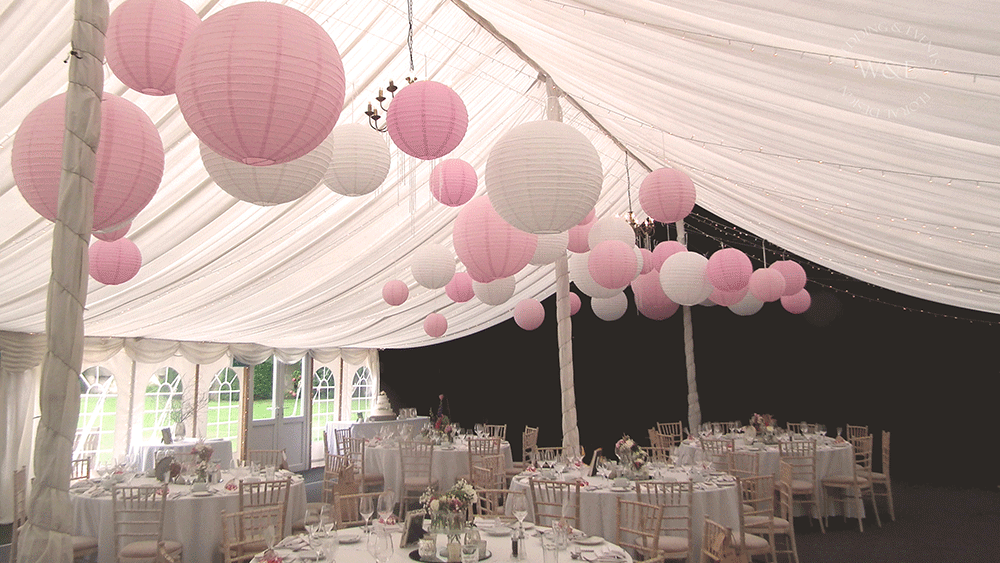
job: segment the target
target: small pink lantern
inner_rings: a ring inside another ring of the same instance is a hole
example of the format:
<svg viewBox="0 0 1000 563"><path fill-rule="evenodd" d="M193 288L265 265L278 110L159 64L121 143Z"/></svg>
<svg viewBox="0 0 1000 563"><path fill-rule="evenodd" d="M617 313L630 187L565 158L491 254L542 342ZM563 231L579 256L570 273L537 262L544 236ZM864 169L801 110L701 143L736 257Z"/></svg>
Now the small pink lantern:
<svg viewBox="0 0 1000 563"><path fill-rule="evenodd" d="M641 264L640 275L646 274L654 270L654 259L652 251L645 248L638 248L641 258Z"/></svg>
<svg viewBox="0 0 1000 563"><path fill-rule="evenodd" d="M783 294L785 287L785 280L781 273L776 270L769 268L762 268L754 271L751 275L748 286L751 293L758 299L765 303L777 301Z"/></svg>
<svg viewBox="0 0 1000 563"><path fill-rule="evenodd" d="M588 263L588 270L594 281L605 288L621 290L635 279L639 267L633 247L619 240L607 240L599 243L589 254Z"/></svg>
<svg viewBox="0 0 1000 563"><path fill-rule="evenodd" d="M672 241L663 241L657 244L653 251L653 267L656 271L660 271L663 263L667 258L674 254L687 251L686 247L682 244L680 242L671 240Z"/></svg>
<svg viewBox="0 0 1000 563"><path fill-rule="evenodd" d="M101 105L101 139L96 155L92 229L96 231L115 229L132 220L153 198L162 178L164 167L164 150L156 127L145 113L133 103L112 94L105 93ZM65 94L60 94L42 103L27 115L15 135L11 156L12 173L18 188L29 205L45 218L55 220L57 213L59 184L62 167L62 147L65 130Z"/></svg>
<svg viewBox="0 0 1000 563"><path fill-rule="evenodd" d="M795 295L804 288L807 281L807 276L805 271L801 265L796 262L787 260L773 262L769 268L776 270L782 275L785 280L785 288L783 294L785 296Z"/></svg>
<svg viewBox="0 0 1000 563"><path fill-rule="evenodd" d="M125 236L131 228L131 221L122 227L116 229L97 232L93 232L92 235L96 238L103 241L110 242L117 240Z"/></svg>
<svg viewBox="0 0 1000 563"><path fill-rule="evenodd" d="M109 285L116 285L124 283L132 279L138 272L142 264L141 252L133 242L126 238L120 238L114 241L108 242L97 240L91 246L89 252L89 264L91 277L102 284Z"/></svg>
<svg viewBox="0 0 1000 563"><path fill-rule="evenodd" d="M381 135L366 124L348 123L335 127L327 140L323 144L331 143L330 163L323 179L324 184L335 193L350 197L359 197L375 191L386 179L391 163L389 148Z"/></svg>
<svg viewBox="0 0 1000 563"><path fill-rule="evenodd" d="M665 260L659 272L661 286L666 296L676 303L686 306L692 306L697 305L706 300L713 291L713 287L706 278L707 259L703 256L694 252L687 251L674 254Z"/></svg>
<svg viewBox="0 0 1000 563"><path fill-rule="evenodd" d="M459 95L446 85L432 81L427 80L415 82L404 87L397 92L391 102L386 115L386 128L393 143L405 153L422 160L430 160L443 157L459 145L467 131L468 115L466 107Z"/></svg>
<svg viewBox="0 0 1000 563"><path fill-rule="evenodd" d="M144 94L158 96L173 94L175 90L175 73L178 59L185 42L201 22L196 12L181 0L126 0L111 13L108 23L105 45L105 53L108 66L121 81L132 89Z"/></svg>
<svg viewBox="0 0 1000 563"><path fill-rule="evenodd" d="M748 291L741 301L728 307L732 312L740 316L750 316L759 312L763 306L763 302L756 298L753 294Z"/></svg>
<svg viewBox="0 0 1000 563"><path fill-rule="evenodd" d="M504 221L493 209L486 195L474 199L461 208L454 222L453 229L453 240L455 252L466 268L473 280L484 283L495 279L513 276L527 265L533 256L538 243L537 236L514 228Z"/></svg>
<svg viewBox="0 0 1000 563"><path fill-rule="evenodd" d="M472 165L460 159L448 159L442 161L432 169L429 180L431 192L434 198L445 205L455 207L463 205L472 199L475 194L478 183L478 177Z"/></svg>
<svg viewBox="0 0 1000 563"><path fill-rule="evenodd" d="M585 253L590 251L589 240L589 233L593 225L592 221L591 223L581 224L573 227L568 230L569 234L567 249L575 253Z"/></svg>
<svg viewBox="0 0 1000 563"><path fill-rule="evenodd" d="M659 272L651 271L638 277L631 284L636 306L640 314L652 320L664 320L672 316L678 310L679 305L670 300L663 292L659 280Z"/></svg>
<svg viewBox="0 0 1000 563"><path fill-rule="evenodd" d="M447 319L442 315L438 313L430 313L424 318L423 326L425 333L432 338L438 338L446 333L448 326Z"/></svg>
<svg viewBox="0 0 1000 563"><path fill-rule="evenodd" d="M523 299L516 304L514 311L514 319L516 324L521 328L528 331L537 329L543 323L545 316L544 306L537 299Z"/></svg>
<svg viewBox="0 0 1000 563"><path fill-rule="evenodd" d="M624 293L619 292L609 298L593 298L591 301L591 307L595 314L599 318L605 321L612 321L617 320L622 317L627 309L628 301Z"/></svg>
<svg viewBox="0 0 1000 563"><path fill-rule="evenodd" d="M179 107L192 131L216 153L244 164L268 165L291 161L310 152L329 136L343 108L345 92L345 75L339 52L326 30L310 17L293 8L272 2L248 2L227 7L207 18L187 39L178 61L176 75L176 94Z"/></svg>
<svg viewBox="0 0 1000 563"><path fill-rule="evenodd" d="M611 288L607 288L597 283L590 274L589 267L589 253L582 254L573 254L568 258L569 273L570 279L576 286L581 291L592 298L609 298L622 290Z"/></svg>
<svg viewBox="0 0 1000 563"><path fill-rule="evenodd" d="M811 305L811 297L807 290L803 289L793 295L789 296L783 296L780 298L782 307L791 314L801 314L807 311Z"/></svg>
<svg viewBox="0 0 1000 563"><path fill-rule="evenodd" d="M741 289L733 291L725 291L717 289L714 289L709 298L712 303L722 306L728 307L736 304L743 300L743 299L749 290L749 287L745 287Z"/></svg>
<svg viewBox="0 0 1000 563"><path fill-rule="evenodd" d="M486 283L473 281L473 289L475 296L479 298L481 302L488 305L495 306L501 305L505 303L513 296L516 286L516 281L513 275L505 278L499 278Z"/></svg>
<svg viewBox="0 0 1000 563"><path fill-rule="evenodd" d="M577 293L573 292L569 292L570 308L570 315L572 316L576 314L582 307L582 303L581 299Z"/></svg>
<svg viewBox="0 0 1000 563"><path fill-rule="evenodd" d="M385 302L392 306L397 306L403 304L408 297L409 293L408 287L402 280L390 280L384 284L382 291L382 295Z"/></svg>
<svg viewBox="0 0 1000 563"><path fill-rule="evenodd" d="M643 180L639 192L639 201L642 208L647 214L655 220L664 223L673 223L685 218L693 209L696 197L695 188L690 178L682 172L668 168L662 168L652 172Z"/></svg>
<svg viewBox="0 0 1000 563"><path fill-rule="evenodd" d="M735 248L725 248L715 252L708 260L706 271L708 281L716 288L725 291L734 291L747 286L753 269L752 263L745 253Z"/></svg>
<svg viewBox="0 0 1000 563"><path fill-rule="evenodd" d="M446 294L456 303L463 303L469 301L475 296L473 288L473 281L467 272L457 272L451 280L445 287Z"/></svg>
<svg viewBox="0 0 1000 563"><path fill-rule="evenodd" d="M450 250L439 244L427 244L415 250L411 264L411 273L418 284L429 289L439 289L445 287L451 281L455 274L455 260Z"/></svg>

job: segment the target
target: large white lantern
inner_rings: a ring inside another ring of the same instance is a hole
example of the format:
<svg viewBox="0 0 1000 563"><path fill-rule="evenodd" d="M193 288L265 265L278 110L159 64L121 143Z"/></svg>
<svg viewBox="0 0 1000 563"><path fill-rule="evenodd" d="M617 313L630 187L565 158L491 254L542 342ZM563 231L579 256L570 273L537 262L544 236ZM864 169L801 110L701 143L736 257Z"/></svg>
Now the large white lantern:
<svg viewBox="0 0 1000 563"><path fill-rule="evenodd" d="M684 251L672 255L663 262L660 271L660 283L665 295L671 300L681 305L690 306L696 305L708 299L714 288L708 281L706 275L706 269L708 261L704 256L690 251Z"/></svg>
<svg viewBox="0 0 1000 563"><path fill-rule="evenodd" d="M414 253L411 264L411 273L418 284L428 289L439 289L444 287L451 281L455 274L455 259L451 251L439 244L427 244L418 248Z"/></svg>
<svg viewBox="0 0 1000 563"><path fill-rule="evenodd" d="M331 145L327 140L309 153L289 162L267 166L255 166L231 160L216 153L204 143L199 143L202 160L206 170L219 187L237 199L262 206L278 205L298 199L317 187L322 181L330 163L331 153Z"/></svg>
<svg viewBox="0 0 1000 563"><path fill-rule="evenodd" d="M593 298L591 301L591 306L596 316L605 321L613 321L622 317L627 309L628 302L627 298L623 292L619 292L609 298Z"/></svg>
<svg viewBox="0 0 1000 563"><path fill-rule="evenodd" d="M516 283L514 275L503 278L499 278L490 282L484 283L473 281L473 289L475 296L479 298L484 304L496 306L507 302L514 294Z"/></svg>
<svg viewBox="0 0 1000 563"><path fill-rule="evenodd" d="M327 187L336 193L351 197L366 195L379 187L386 179L390 166L390 154L386 143L381 135L366 124L349 123L335 127L327 141L332 145L330 163L323 180Z"/></svg>

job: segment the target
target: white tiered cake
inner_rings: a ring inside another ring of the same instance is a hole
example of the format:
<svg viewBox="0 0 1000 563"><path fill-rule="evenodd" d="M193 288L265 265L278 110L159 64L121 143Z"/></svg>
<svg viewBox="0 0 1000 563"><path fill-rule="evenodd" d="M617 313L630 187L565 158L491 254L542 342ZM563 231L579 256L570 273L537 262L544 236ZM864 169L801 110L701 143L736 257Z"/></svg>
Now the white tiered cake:
<svg viewBox="0 0 1000 563"><path fill-rule="evenodd" d="M381 391L378 396L375 405L375 410L368 420L371 421L378 421L395 420L397 417L391 406L390 402L385 392Z"/></svg>

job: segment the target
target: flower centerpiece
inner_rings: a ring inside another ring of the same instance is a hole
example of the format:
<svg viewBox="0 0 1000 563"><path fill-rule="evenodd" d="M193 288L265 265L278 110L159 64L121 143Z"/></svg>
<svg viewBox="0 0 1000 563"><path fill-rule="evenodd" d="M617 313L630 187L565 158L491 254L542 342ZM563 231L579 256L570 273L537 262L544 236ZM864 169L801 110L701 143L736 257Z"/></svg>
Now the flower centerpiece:
<svg viewBox="0 0 1000 563"><path fill-rule="evenodd" d="M202 441L200 441L192 448L191 452L195 457L195 470L197 481L204 482L208 481L209 462L214 452L213 448Z"/></svg>
<svg viewBox="0 0 1000 563"><path fill-rule="evenodd" d="M465 526L469 512L473 504L478 502L478 496L474 487L464 479L460 479L450 490L440 493L430 488L422 494L419 500L430 518L430 532L447 534L450 543L457 542Z"/></svg>
<svg viewBox="0 0 1000 563"><path fill-rule="evenodd" d="M754 413L747 428L753 430L750 437L751 443L755 436L761 436L765 443L769 443L773 442L777 423L776 419L769 414L762 414Z"/></svg>
<svg viewBox="0 0 1000 563"><path fill-rule="evenodd" d="M436 413L432 411L430 415L430 428L428 432L428 436L438 442L445 441L452 442L456 431L454 424L450 420L449 411L444 394L439 394L439 404Z"/></svg>
<svg viewBox="0 0 1000 563"><path fill-rule="evenodd" d="M627 435L625 435L615 444L615 452L624 470L626 477L630 479L642 479L648 477L648 456L644 449Z"/></svg>

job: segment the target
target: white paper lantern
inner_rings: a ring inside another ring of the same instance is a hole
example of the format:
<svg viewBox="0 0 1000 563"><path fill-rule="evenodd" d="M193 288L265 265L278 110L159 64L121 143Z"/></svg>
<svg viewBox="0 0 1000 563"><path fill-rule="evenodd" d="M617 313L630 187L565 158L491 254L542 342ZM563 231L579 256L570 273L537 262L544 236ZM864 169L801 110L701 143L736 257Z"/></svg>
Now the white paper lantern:
<svg viewBox="0 0 1000 563"><path fill-rule="evenodd" d="M285 163L268 166L254 166L231 160L216 153L203 142L199 143L202 160L207 172L219 187L237 199L262 206L268 206L286 203L300 198L315 188L321 183L330 163L332 147L328 140L309 153L297 159Z"/></svg>
<svg viewBox="0 0 1000 563"><path fill-rule="evenodd" d="M600 195L603 173L599 155L587 137L569 125L556 121L540 121L520 124L505 133L490 151L485 170L486 190L495 209L510 224L524 231L539 234L563 232L580 223L593 208Z"/></svg>
<svg viewBox="0 0 1000 563"><path fill-rule="evenodd" d="M688 306L697 305L708 298L714 289L712 285L708 283L706 276L707 259L702 255L688 251L684 251L672 255L665 260L660 269L660 283L665 295L677 304Z"/></svg>
<svg viewBox="0 0 1000 563"><path fill-rule="evenodd" d="M411 273L418 284L429 289L437 289L445 287L455 275L455 259L450 250L439 244L426 244L417 249L414 253L411 264Z"/></svg>
<svg viewBox="0 0 1000 563"><path fill-rule="evenodd" d="M516 282L514 275L509 277L501 278L485 283L473 281L473 292L484 304L496 306L507 302L514 294Z"/></svg>
<svg viewBox="0 0 1000 563"><path fill-rule="evenodd" d="M609 298L593 298L591 301L591 307L597 317L605 321L613 321L621 318L627 309L628 301L624 293L619 292Z"/></svg>
<svg viewBox="0 0 1000 563"><path fill-rule="evenodd" d="M370 193L379 187L386 179L390 166L390 156L387 144L381 135L366 124L348 123L334 128L329 139L332 145L330 163L323 181L328 188L341 195L356 197Z"/></svg>
<svg viewBox="0 0 1000 563"><path fill-rule="evenodd" d="M740 316L750 316L758 312L763 307L763 302L756 298L751 292L747 292L743 299L738 303L728 307L731 311Z"/></svg>
<svg viewBox="0 0 1000 563"><path fill-rule="evenodd" d="M559 258L566 254L569 238L569 232L549 234L538 236L538 245L533 256L529 262L532 265L539 266L553 263Z"/></svg>
<svg viewBox="0 0 1000 563"><path fill-rule="evenodd" d="M600 219L593 223L588 235L588 243L590 249L594 249L602 242L609 240L617 240L633 246L635 245L635 233L629 224L623 219L619 217L611 216Z"/></svg>
<svg viewBox="0 0 1000 563"><path fill-rule="evenodd" d="M576 284L577 288L585 294L593 298L610 298L615 294L620 292L620 289L612 289L606 288L598 284L591 276L589 272L589 252L585 253L571 254L568 260L570 280Z"/></svg>

